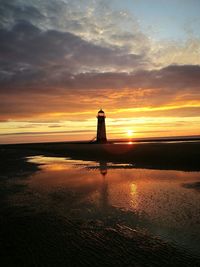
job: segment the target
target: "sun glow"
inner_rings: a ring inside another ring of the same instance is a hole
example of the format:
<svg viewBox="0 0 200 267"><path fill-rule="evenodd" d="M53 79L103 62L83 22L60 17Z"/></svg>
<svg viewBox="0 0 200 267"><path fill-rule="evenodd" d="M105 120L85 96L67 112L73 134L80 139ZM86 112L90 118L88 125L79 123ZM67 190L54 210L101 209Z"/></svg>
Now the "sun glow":
<svg viewBox="0 0 200 267"><path fill-rule="evenodd" d="M134 131L132 130L127 130L127 135L128 137L132 137L134 133Z"/></svg>

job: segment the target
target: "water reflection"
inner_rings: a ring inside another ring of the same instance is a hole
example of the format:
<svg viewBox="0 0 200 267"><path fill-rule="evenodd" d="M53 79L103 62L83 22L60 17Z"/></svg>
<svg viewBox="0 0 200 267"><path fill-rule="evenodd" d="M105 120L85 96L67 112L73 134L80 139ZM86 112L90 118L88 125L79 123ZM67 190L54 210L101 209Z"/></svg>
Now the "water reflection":
<svg viewBox="0 0 200 267"><path fill-rule="evenodd" d="M133 182L130 186L130 194L132 198L131 200L131 204L133 209L137 209L138 207L137 196L138 198L137 189L137 185L134 183Z"/></svg>
<svg viewBox="0 0 200 267"><path fill-rule="evenodd" d="M101 173L104 178L107 173L107 171L108 167L106 162L100 162L99 165L100 173Z"/></svg>
<svg viewBox="0 0 200 267"><path fill-rule="evenodd" d="M94 162L68 159L64 158L40 157L31 157L27 160L40 164L40 171L33 175L29 180L29 190L33 190L37 196L41 196L40 206L53 209L57 212L84 220L100 220L103 224L116 223L123 223L134 228L141 228L161 237L188 248L195 252L199 251L200 237L200 195L198 190L189 190L190 186L182 186L188 184L199 184L200 178L200 172L189 172L162 170L134 169L134 166L127 164L114 164L106 162Z"/></svg>
<svg viewBox="0 0 200 267"><path fill-rule="evenodd" d="M186 188L195 190L200 193L200 182L195 182L191 183L185 183L181 185L185 188Z"/></svg>
<svg viewBox="0 0 200 267"><path fill-rule="evenodd" d="M106 178L107 170L107 163L105 162L100 162L99 165L99 169L102 176L102 185L100 191L100 200L99 198L100 207L104 213L106 213L108 209L109 205L109 200L108 183Z"/></svg>

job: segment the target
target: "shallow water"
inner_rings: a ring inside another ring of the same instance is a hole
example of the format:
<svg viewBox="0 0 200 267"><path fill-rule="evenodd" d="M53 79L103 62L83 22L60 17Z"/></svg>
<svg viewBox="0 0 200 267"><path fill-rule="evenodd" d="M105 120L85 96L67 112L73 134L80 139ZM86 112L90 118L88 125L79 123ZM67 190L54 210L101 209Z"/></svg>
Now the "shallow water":
<svg viewBox="0 0 200 267"><path fill-rule="evenodd" d="M125 164L115 164L103 162L95 162L76 160L65 158L38 156L28 157L27 160L40 165L40 170L30 176L28 180L24 181L27 186L24 193L16 195L14 202L23 205L31 205L37 209L45 210L50 209L54 212L73 219L85 221L91 220L96 221L100 224L114 224L118 223L126 225L134 229L139 229L143 231L159 237L164 241L168 241L179 247L184 248L197 255L200 248L200 184L200 172L188 172L165 170L135 169L133 165Z"/></svg>

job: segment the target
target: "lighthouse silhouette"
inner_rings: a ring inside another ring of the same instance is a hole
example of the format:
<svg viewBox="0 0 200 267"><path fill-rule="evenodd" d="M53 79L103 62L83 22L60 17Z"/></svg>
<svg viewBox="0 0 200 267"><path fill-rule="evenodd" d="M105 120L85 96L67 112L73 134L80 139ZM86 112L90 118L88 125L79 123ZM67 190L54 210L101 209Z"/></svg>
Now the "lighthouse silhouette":
<svg viewBox="0 0 200 267"><path fill-rule="evenodd" d="M104 112L102 109L98 112L97 117L97 137L96 142L99 143L107 143L106 132L105 119L106 117Z"/></svg>

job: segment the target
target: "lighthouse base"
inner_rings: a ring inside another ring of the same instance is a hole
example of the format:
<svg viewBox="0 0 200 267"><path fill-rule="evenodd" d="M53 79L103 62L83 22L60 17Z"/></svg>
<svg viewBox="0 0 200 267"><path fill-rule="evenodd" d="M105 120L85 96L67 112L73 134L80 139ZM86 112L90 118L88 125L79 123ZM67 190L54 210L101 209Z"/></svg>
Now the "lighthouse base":
<svg viewBox="0 0 200 267"><path fill-rule="evenodd" d="M104 144L108 142L107 139L102 139L100 140L96 140L95 143L97 143Z"/></svg>

